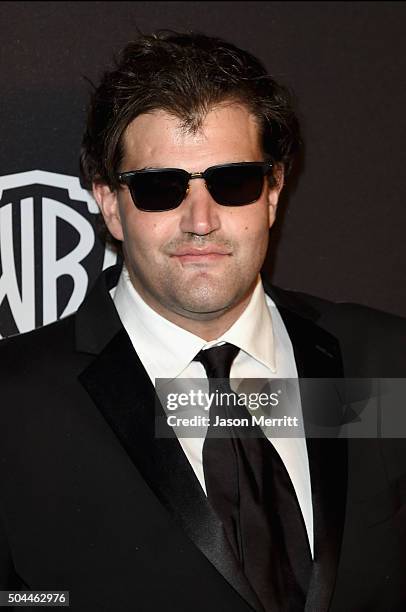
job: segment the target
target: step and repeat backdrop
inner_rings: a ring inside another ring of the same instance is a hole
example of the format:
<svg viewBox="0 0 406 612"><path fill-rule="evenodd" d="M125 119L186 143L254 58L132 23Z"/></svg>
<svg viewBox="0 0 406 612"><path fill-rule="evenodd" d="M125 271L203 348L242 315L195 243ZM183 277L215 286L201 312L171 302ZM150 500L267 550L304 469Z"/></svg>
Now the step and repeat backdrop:
<svg viewBox="0 0 406 612"><path fill-rule="evenodd" d="M274 284L338 301L354 301L406 317L406 192L405 147L406 69L405 2L188 2L0 2L1 67L0 228L0 338L25 333L76 311L100 271L116 262L115 255L101 243L95 230L98 210L92 196L79 185L78 156L91 82L96 82L115 54L140 31L146 33L162 28L199 31L222 37L258 55L275 77L294 90L305 141L302 155L282 198L278 220L271 233L271 243L266 266Z"/></svg>

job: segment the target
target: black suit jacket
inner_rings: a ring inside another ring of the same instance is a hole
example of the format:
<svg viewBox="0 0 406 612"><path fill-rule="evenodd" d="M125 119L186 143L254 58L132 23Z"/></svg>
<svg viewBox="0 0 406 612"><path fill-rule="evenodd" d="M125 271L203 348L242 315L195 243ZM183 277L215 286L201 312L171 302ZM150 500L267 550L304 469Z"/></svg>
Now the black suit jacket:
<svg viewBox="0 0 406 612"><path fill-rule="evenodd" d="M0 589L70 590L70 610L85 612L219 611L242 612L262 611L261 605L237 566L222 530L176 438L158 439L154 436L155 391L120 321L107 291L117 280L119 269L114 267L102 275L76 315L36 331L0 343L1 382L0 435ZM405 609L405 453L403 440L307 439L312 488L315 536L315 559L305 612L399 611ZM380 376L405 376L405 321L366 308L334 305L325 301L266 286L281 313L293 344L300 377ZM383 371L389 355L393 366ZM331 412L338 411L332 398Z"/></svg>

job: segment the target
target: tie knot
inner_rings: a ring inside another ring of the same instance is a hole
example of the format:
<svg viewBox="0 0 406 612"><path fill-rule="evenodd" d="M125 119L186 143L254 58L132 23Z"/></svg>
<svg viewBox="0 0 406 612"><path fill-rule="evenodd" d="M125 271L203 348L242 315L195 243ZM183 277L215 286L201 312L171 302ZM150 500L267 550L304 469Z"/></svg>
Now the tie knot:
<svg viewBox="0 0 406 612"><path fill-rule="evenodd" d="M202 363L205 369L208 378L216 378L229 379L230 375L231 366L240 349L232 344L226 343L220 346L216 346L206 350L202 350L195 356L194 361L198 361Z"/></svg>

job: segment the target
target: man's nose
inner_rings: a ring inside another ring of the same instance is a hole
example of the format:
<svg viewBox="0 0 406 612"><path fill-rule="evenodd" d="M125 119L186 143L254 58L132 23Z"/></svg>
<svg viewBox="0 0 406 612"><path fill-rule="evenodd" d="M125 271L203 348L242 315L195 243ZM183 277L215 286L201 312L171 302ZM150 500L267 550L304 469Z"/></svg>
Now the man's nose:
<svg viewBox="0 0 406 612"><path fill-rule="evenodd" d="M212 198L206 186L204 179L195 179L189 181L189 187L187 195L181 205L182 217L181 216L180 227L181 231L185 233L191 233L199 235L206 235L220 228L220 223L219 206Z"/></svg>

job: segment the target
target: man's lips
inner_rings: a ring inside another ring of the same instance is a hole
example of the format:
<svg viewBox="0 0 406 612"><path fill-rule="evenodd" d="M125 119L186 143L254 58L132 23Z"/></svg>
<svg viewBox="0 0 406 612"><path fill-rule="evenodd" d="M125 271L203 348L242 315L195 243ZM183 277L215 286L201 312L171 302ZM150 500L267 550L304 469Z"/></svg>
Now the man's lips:
<svg viewBox="0 0 406 612"><path fill-rule="evenodd" d="M220 246L211 245L201 248L197 248L189 246L178 248L175 252L171 253L171 257L178 258L183 263L195 263L214 260L214 261L226 256L230 256L231 254L230 250Z"/></svg>

